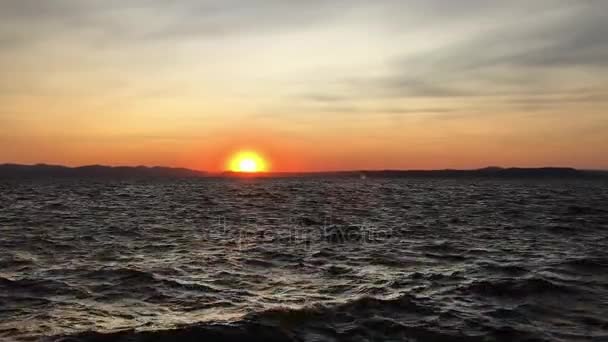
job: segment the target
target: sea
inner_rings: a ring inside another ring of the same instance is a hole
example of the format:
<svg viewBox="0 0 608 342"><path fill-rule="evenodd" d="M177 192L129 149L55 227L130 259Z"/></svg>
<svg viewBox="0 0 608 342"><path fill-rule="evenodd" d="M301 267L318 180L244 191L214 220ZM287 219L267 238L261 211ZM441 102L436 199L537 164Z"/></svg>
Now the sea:
<svg viewBox="0 0 608 342"><path fill-rule="evenodd" d="M604 179L556 179L299 177L295 178L104 179L100 178L76 179L72 178L0 180L0 341L608 341L608 182Z"/></svg>

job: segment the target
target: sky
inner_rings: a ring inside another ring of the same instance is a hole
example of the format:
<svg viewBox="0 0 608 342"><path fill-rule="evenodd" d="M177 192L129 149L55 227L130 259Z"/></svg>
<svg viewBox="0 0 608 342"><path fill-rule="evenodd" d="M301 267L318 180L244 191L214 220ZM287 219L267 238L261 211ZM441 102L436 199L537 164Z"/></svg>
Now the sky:
<svg viewBox="0 0 608 342"><path fill-rule="evenodd" d="M411 169L472 168L488 166L564 166L608 170L608 0L537 0L533 1L445 0L179 0L0 0L0 163L49 163L75 166L91 164L179 166L212 171L221 171L230 155L245 148L265 155L273 171L307 171L365 169Z"/></svg>

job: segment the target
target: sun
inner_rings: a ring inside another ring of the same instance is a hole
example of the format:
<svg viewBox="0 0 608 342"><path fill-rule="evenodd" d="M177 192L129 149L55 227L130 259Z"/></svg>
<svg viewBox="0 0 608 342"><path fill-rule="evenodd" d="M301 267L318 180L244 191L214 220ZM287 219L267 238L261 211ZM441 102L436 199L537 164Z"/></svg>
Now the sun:
<svg viewBox="0 0 608 342"><path fill-rule="evenodd" d="M266 160L258 153L253 151L240 151L231 156L228 165L228 169L233 172L253 173L260 172L264 172L268 170L268 164Z"/></svg>

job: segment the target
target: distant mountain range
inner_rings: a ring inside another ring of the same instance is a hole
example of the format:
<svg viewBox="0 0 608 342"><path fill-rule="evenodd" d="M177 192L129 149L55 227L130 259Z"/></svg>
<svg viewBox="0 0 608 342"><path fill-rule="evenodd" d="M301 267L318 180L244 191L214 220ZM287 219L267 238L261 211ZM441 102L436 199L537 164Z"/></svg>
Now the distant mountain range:
<svg viewBox="0 0 608 342"><path fill-rule="evenodd" d="M202 177L207 176L207 172L198 171L182 168L156 167L147 167L143 166L131 167L124 166L116 167L98 165L94 165L78 167L71 167L41 164L33 165L3 164L0 167L0 177L8 177L12 178L25 177L99 177L122 178L177 177L175 178L194 177Z"/></svg>
<svg viewBox="0 0 608 342"><path fill-rule="evenodd" d="M277 177L351 177L372 178L376 177L389 178L455 178L491 177L498 178L579 178L602 177L608 177L608 171L602 171L580 170L572 168L561 167L519 168L486 167L486 168L467 170L446 169L438 170L370 170L348 171L305 173L271 173L260 176ZM237 173L232 173L228 172L223 175L230 176L241 176Z"/></svg>
<svg viewBox="0 0 608 342"><path fill-rule="evenodd" d="M131 167L123 166L117 167L97 165L74 167L40 164L34 165L0 164L0 178L67 177L87 178L92 177L121 178L187 178L210 177L341 177L359 177L363 178L386 177L474 177L521 178L565 178L588 177L608 177L608 171L598 171L578 170L573 168L555 167L529 168L512 168L490 167L472 170L455 170L451 169L439 170L387 170L320 172L288 173L274 173L244 174L231 172L217 173L211 173L183 168L155 167L147 167L143 166Z"/></svg>

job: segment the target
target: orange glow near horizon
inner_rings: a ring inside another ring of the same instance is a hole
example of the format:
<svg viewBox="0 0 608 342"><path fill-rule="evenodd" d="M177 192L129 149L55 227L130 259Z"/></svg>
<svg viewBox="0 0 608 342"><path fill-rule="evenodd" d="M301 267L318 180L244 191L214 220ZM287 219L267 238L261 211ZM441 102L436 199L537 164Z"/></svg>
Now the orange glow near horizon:
<svg viewBox="0 0 608 342"><path fill-rule="evenodd" d="M241 151L236 153L231 156L228 162L227 168L229 171L236 172L250 173L265 172L269 170L269 163L258 153L254 151Z"/></svg>

